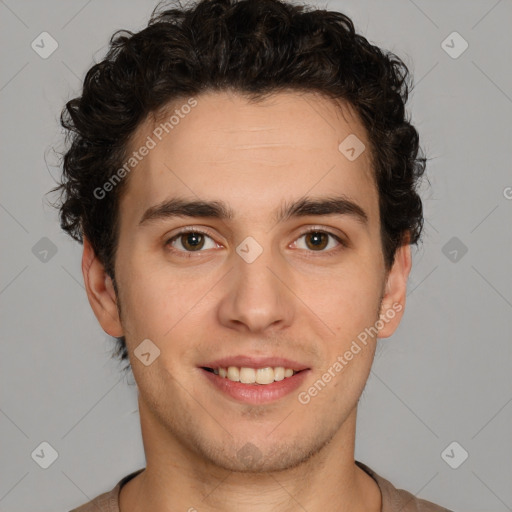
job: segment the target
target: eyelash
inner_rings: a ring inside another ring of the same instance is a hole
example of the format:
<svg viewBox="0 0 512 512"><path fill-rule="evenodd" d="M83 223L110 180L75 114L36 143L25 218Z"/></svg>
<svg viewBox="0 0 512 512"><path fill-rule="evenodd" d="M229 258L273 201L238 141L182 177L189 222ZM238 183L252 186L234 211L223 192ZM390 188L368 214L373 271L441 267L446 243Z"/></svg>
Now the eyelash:
<svg viewBox="0 0 512 512"><path fill-rule="evenodd" d="M348 247L348 244L341 238L330 231L319 227L312 227L302 232L296 240L300 239L302 237L311 233L324 233L334 238L341 246L327 251L318 251L306 250L310 253L316 253L327 256L332 256L337 255L338 252L344 248ZM190 258L199 253L204 252L204 250L194 251L186 251L174 249L170 244L184 234L191 233L198 233L207 236L213 240L213 238L210 234L203 230L191 227L182 230L169 239L165 243L165 247L168 247L171 252L180 254L180 256Z"/></svg>

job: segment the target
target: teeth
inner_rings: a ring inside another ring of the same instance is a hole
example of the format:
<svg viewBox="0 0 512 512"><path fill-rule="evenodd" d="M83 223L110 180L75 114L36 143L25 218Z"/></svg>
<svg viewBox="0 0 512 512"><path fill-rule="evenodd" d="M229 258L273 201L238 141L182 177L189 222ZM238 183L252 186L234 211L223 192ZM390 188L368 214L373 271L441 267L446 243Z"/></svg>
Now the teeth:
<svg viewBox="0 0 512 512"><path fill-rule="evenodd" d="M280 381L284 379L285 377L285 369L282 367L277 367L275 368L274 369L274 380L276 381Z"/></svg>
<svg viewBox="0 0 512 512"><path fill-rule="evenodd" d="M239 382L247 384L259 384L263 385L272 383L275 381L279 381L292 376L297 372L290 368L278 367L273 368L269 367L255 369L246 367L237 367L231 366L227 368L212 369L217 374L222 378L227 378L234 382Z"/></svg>
<svg viewBox="0 0 512 512"><path fill-rule="evenodd" d="M232 381L238 382L239 381L240 371L237 367L229 367L227 370L227 378Z"/></svg>
<svg viewBox="0 0 512 512"><path fill-rule="evenodd" d="M258 369L255 373L255 381L259 384L268 384L272 383L275 379L274 374L274 369L270 367L266 368L264 368Z"/></svg>
<svg viewBox="0 0 512 512"><path fill-rule="evenodd" d="M240 367L239 378L240 382L247 384L252 384L256 382L256 370L252 368L250 368L242 367L241 369Z"/></svg>

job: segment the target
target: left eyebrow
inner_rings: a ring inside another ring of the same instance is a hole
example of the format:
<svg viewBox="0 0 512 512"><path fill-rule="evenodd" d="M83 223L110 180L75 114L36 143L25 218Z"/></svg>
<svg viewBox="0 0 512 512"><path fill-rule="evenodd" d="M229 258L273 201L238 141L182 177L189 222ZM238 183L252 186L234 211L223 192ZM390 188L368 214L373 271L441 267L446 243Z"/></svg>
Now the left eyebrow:
<svg viewBox="0 0 512 512"><path fill-rule="evenodd" d="M273 217L276 222L283 222L291 218L309 216L346 215L352 217L365 226L368 222L368 215L362 207L352 200L343 195L341 196L336 196L317 198L306 197L283 205Z"/></svg>
<svg viewBox="0 0 512 512"><path fill-rule="evenodd" d="M285 202L273 215L273 220L280 223L292 218L310 216L345 215L349 216L366 226L368 222L368 215L362 207L345 196L333 196L318 198L305 197L291 202ZM155 221L177 217L206 218L214 218L222 220L232 220L235 216L234 211L223 201L186 200L181 198L171 198L149 208L143 213L138 226Z"/></svg>

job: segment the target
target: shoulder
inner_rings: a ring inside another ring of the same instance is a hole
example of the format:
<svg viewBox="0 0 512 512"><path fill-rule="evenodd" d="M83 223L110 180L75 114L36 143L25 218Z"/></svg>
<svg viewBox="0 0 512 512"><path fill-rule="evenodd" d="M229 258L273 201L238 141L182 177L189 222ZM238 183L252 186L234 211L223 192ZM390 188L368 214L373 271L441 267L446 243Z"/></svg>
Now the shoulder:
<svg viewBox="0 0 512 512"><path fill-rule="evenodd" d="M382 512L453 512L448 509L426 500L420 499L409 492L402 489L395 488L392 483L382 477L363 463L356 461L357 465L371 476L377 483L381 492L382 498Z"/></svg>
<svg viewBox="0 0 512 512"><path fill-rule="evenodd" d="M102 494L98 496L92 500L70 511L71 512L115 512L119 512L118 503L119 483L115 488L108 492Z"/></svg>
<svg viewBox="0 0 512 512"><path fill-rule="evenodd" d="M115 486L112 490L99 495L92 500L70 511L71 512L119 512L119 496L121 487L138 474L144 470L144 467L123 477Z"/></svg>

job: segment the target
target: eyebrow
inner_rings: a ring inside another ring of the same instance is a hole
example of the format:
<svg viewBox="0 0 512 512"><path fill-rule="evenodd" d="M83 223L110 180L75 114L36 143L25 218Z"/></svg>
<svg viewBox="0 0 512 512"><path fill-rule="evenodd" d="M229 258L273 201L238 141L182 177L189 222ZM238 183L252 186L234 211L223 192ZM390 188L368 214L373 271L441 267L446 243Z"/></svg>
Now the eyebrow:
<svg viewBox="0 0 512 512"><path fill-rule="evenodd" d="M350 216L366 227L368 220L368 215L362 207L345 196L332 196L319 198L306 197L290 202L285 202L274 212L273 219L276 223L281 223L292 218L311 216L344 215ZM160 220L170 219L176 217L205 218L213 218L223 220L231 220L235 218L235 213L224 201L186 200L178 197L168 199L147 209L142 216L139 222L139 226L151 223Z"/></svg>

